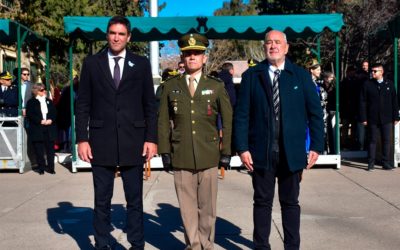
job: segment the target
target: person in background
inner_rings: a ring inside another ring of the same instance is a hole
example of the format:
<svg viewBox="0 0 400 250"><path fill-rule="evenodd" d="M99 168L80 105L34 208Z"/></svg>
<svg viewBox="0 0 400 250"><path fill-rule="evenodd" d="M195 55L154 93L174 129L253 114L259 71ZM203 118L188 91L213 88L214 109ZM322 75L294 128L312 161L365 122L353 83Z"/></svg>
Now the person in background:
<svg viewBox="0 0 400 250"><path fill-rule="evenodd" d="M185 66L183 61L179 61L178 63L178 67L177 72L178 70L179 74L184 74L185 72Z"/></svg>
<svg viewBox="0 0 400 250"><path fill-rule="evenodd" d="M234 108L236 103L236 93L233 81L234 69L234 68L233 64L229 62L225 62L221 67L221 71L218 74L218 78L220 78L224 83L225 89L227 92L229 96L232 107Z"/></svg>
<svg viewBox="0 0 400 250"><path fill-rule="evenodd" d="M71 152L71 87L69 83L61 90L61 94L57 106L57 113L59 114L57 117L57 124L59 131L59 146L61 152ZM73 70L73 77L72 96L72 100L74 103L74 108L76 107L76 103L79 86L79 76L77 71Z"/></svg>
<svg viewBox="0 0 400 250"><path fill-rule="evenodd" d="M38 166L38 174L43 175L45 171L51 174L55 174L54 163L54 145L57 135L57 131L55 123L56 119L56 110L51 100L46 97L46 89L44 84L37 83L32 86L32 97L28 102L26 108L26 116L29 122L29 126L27 129L28 136L32 142ZM46 155L46 159L45 161L44 155Z"/></svg>
<svg viewBox="0 0 400 250"><path fill-rule="evenodd" d="M14 85L12 85L12 75L7 71L5 71L0 74L0 82L1 86L0 97L0 116L11 117L17 117L18 115L18 88ZM13 123L6 123L7 126L15 126L15 124Z"/></svg>
<svg viewBox="0 0 400 250"><path fill-rule="evenodd" d="M368 74L369 74L369 62L367 61L363 61L361 65L362 70Z"/></svg>
<svg viewBox="0 0 400 250"><path fill-rule="evenodd" d="M360 99L360 117L363 122L364 126L368 126L368 137L369 141L368 156L368 171L373 171L375 167L376 146L379 132L381 133L382 147L382 168L385 170L392 170L394 167L390 159L390 150L391 134L394 124L397 124L399 120L399 111L396 92L393 82L384 77L384 66L378 63L371 66L372 79L366 81L362 87Z"/></svg>
<svg viewBox="0 0 400 250"><path fill-rule="evenodd" d="M328 138L328 114L326 106L327 106L327 101L328 95L325 89L324 88L323 80L321 78L321 73L322 73L320 64L317 59L313 59L308 63L307 68L309 69L313 82L315 86L315 90L317 93L320 99L321 106L323 111L324 129L325 146L324 150L324 154L326 154L329 146ZM308 141L307 146L307 150L308 152L309 143Z"/></svg>
<svg viewBox="0 0 400 250"><path fill-rule="evenodd" d="M344 150L349 149L354 149L356 145L357 123L357 118L359 107L359 101L360 91L358 83L356 76L357 71L355 67L351 65L347 67L345 77L340 84L340 117L342 126L341 129L341 140Z"/></svg>
<svg viewBox="0 0 400 250"><path fill-rule="evenodd" d="M25 108L27 103L32 96L32 85L30 81L30 72L28 68L22 66L21 71L21 75L14 80L13 85L17 86L17 88L19 88L18 83L19 78L20 80L21 88L20 95L21 93L22 105L22 115L25 116L26 112ZM13 74L18 77L18 68L13 69Z"/></svg>
<svg viewBox="0 0 400 250"><path fill-rule="evenodd" d="M271 229L272 211L276 179L278 180L279 198L281 209L285 249L300 249L300 211L299 200L301 176L304 168L310 169L315 163L324 146L323 133L324 126L321 105L313 83L309 73L286 58L289 48L285 34L276 30L272 30L265 35L264 49L267 59L243 73L241 85L234 115L234 140L242 162L251 173L254 192L253 214L254 230L253 235L254 249L271 249L269 238ZM304 134L308 125L310 129L311 143L307 162L307 155L304 145Z"/></svg>
<svg viewBox="0 0 400 250"><path fill-rule="evenodd" d="M353 96L348 98L351 98L352 105L356 106L354 107L356 108L351 108L356 110L355 113L356 122L357 126L356 133L356 149L359 150L364 151L366 148L366 128L360 118L359 108L360 102L360 98L361 90L363 85L367 80L372 78L371 72L369 72L368 63L369 62L364 62L361 69L359 69L355 72L354 79L354 87L353 92L354 92Z"/></svg>
<svg viewBox="0 0 400 250"><path fill-rule="evenodd" d="M322 76L323 82L323 87L327 94L327 101L326 108L328 115L327 123L328 129L328 143L329 141L328 149L328 153L331 154L335 154L336 140L336 132L335 130L336 122L335 118L336 114L336 78L333 72L327 71L325 72L324 72Z"/></svg>
<svg viewBox="0 0 400 250"><path fill-rule="evenodd" d="M222 81L204 74L203 67L207 60L205 52L209 42L207 38L199 34L186 34L179 39L178 44L182 53L181 57L185 65L185 74L174 77L166 82L162 93L158 120L159 150L165 170L174 170L174 182L184 229L186 249L214 249L218 176L218 166L227 168L230 162L232 118L232 107ZM221 114L223 135L221 148L216 122L218 114ZM173 123L172 130L170 124L171 119Z"/></svg>

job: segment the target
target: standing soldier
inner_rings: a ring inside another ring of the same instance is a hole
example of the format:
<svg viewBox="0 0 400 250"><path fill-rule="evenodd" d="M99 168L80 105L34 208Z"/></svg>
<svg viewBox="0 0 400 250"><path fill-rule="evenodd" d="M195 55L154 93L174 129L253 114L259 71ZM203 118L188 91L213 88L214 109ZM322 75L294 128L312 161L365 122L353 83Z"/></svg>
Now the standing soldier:
<svg viewBox="0 0 400 250"><path fill-rule="evenodd" d="M218 166L228 167L230 163L232 110L229 98L224 88L224 83L202 73L203 67L207 59L205 51L209 43L207 38L198 34L186 34L178 41L185 67L185 73L169 80L165 84L161 98L158 124L159 128L159 152L162 157L164 168L167 170L174 169L174 181L184 228L187 249L213 249L215 233ZM223 137L221 150L219 139L218 130L216 125L218 113L222 118ZM172 129L169 123L171 119L173 123Z"/></svg>

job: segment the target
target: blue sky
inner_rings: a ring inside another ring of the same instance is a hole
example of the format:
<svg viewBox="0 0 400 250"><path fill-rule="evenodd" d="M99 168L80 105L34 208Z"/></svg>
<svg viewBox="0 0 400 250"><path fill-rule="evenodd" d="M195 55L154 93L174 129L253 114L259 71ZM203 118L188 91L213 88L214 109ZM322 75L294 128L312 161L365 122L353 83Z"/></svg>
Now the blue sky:
<svg viewBox="0 0 400 250"><path fill-rule="evenodd" d="M160 17L177 16L212 16L214 11L214 10L218 9L222 7L224 1L230 1L228 0L158 0L158 4L160 5L166 2L166 7L158 13Z"/></svg>

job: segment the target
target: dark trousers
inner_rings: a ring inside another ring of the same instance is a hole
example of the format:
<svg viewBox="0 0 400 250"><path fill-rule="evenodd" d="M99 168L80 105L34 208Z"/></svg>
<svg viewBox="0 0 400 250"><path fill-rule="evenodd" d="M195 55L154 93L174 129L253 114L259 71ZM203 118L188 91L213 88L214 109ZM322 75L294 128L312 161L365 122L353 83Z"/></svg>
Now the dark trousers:
<svg viewBox="0 0 400 250"><path fill-rule="evenodd" d="M127 214L126 231L128 240L134 249L144 249L144 243L143 208L142 192L143 194L143 165L138 165L136 166L127 166L119 168L121 174L127 207ZM93 222L95 234L96 247L101 248L108 245L112 245L110 232L112 231L111 220L111 201L113 194L114 180L116 167L110 166L104 166L92 165L92 169L94 186L95 198L94 217Z"/></svg>
<svg viewBox="0 0 400 250"><path fill-rule="evenodd" d="M43 135L45 140L41 141L34 141L32 142L38 166L38 170L41 171L47 170L52 171L54 170L54 154L55 156L54 147L54 143L53 141L49 139L49 135L47 130L46 129ZM46 151L47 166L46 163L45 159L44 157Z"/></svg>
<svg viewBox="0 0 400 250"><path fill-rule="evenodd" d="M284 245L285 249L300 249L300 208L298 199L300 190L300 172L292 173L288 170L286 160L280 157L279 161L271 169L261 168L255 168L252 174L252 179L254 191L253 221L254 225L253 240L255 249L271 249L269 242L269 237L271 229L271 217L275 186L275 180L278 179L278 187L279 199L281 207L282 220L284 235Z"/></svg>
<svg viewBox="0 0 400 250"><path fill-rule="evenodd" d="M373 164L375 163L376 151L376 147L378 135L379 131L381 133L382 147L382 163L384 167L391 165L389 160L390 158L390 140L391 130L393 125L392 123L388 123L386 124L379 125L375 124L368 124L369 136L369 141L368 160L369 164Z"/></svg>

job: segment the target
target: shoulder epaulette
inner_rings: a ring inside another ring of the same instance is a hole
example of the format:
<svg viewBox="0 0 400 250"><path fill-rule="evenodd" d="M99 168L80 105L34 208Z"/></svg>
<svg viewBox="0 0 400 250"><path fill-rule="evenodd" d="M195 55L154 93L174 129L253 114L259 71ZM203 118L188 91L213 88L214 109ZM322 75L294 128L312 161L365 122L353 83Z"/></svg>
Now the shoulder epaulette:
<svg viewBox="0 0 400 250"><path fill-rule="evenodd" d="M171 80L179 77L180 78L184 76L181 74L178 75L174 75L167 78L164 82L165 83Z"/></svg>
<svg viewBox="0 0 400 250"><path fill-rule="evenodd" d="M207 75L206 78L209 78L215 80L219 82L222 82L223 84L223 80L217 77L211 75Z"/></svg>

